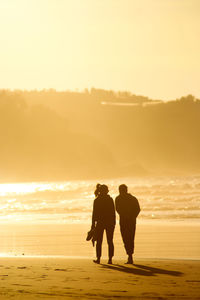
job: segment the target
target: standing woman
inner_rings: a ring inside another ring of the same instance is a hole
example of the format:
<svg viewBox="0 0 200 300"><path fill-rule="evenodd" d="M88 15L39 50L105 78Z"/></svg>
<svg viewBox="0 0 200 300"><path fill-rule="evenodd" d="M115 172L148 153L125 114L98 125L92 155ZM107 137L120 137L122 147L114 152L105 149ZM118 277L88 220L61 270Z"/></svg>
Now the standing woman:
<svg viewBox="0 0 200 300"><path fill-rule="evenodd" d="M100 262L102 250L102 245L104 229L106 232L106 234L108 246L108 264L112 264L112 258L114 255L114 250L113 237L115 226L116 220L114 203L112 198L108 195L108 187L105 185L100 185L99 187L97 196L95 200L94 199L92 218L92 229L95 228L96 240L97 240L96 247L96 255L97 259L93 261L99 264Z"/></svg>

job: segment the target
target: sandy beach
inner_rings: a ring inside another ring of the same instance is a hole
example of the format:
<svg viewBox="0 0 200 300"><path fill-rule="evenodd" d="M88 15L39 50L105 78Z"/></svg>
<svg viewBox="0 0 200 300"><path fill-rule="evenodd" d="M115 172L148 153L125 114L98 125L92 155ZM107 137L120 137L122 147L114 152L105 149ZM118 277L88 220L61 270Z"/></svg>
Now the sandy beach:
<svg viewBox="0 0 200 300"><path fill-rule="evenodd" d="M92 260L84 259L69 259L48 257L28 257L1 258L0 269L0 299L117 299L182 299L195 300L200 298L200 261L188 260L139 260L135 261L135 265L125 265L123 260L114 260L113 265L108 265L106 260L99 265L94 264Z"/></svg>
<svg viewBox="0 0 200 300"><path fill-rule="evenodd" d="M199 218L194 218L200 210L196 209L194 215L191 211L190 218L182 217L182 212L177 209L175 215L179 212L178 218L164 218L172 215L162 207L162 218L160 219L154 206L157 201L155 197L149 204L155 209L154 219L138 216L135 244L134 265L125 265L126 256L120 232L118 217L114 237L115 252L112 266L107 264L107 248L106 237L104 236L101 265L96 265L92 261L95 257L95 249L90 241L86 242L86 236L91 225L89 215L85 214L81 208L79 201L75 200L71 209L79 223L73 223L67 209L73 201L63 200L66 196L65 194L59 199L50 193L53 200L47 206L47 213L41 215L36 213L38 208L40 212L40 200L45 206L43 202L47 195L35 195L37 202L26 194L21 199L16 195L8 195L5 202L2 197L2 216L0 230L0 299L109 299L160 300L164 299L195 300L200 299L200 233ZM23 211L20 216L12 215L12 210L18 205ZM65 218L56 214L56 210L67 213ZM88 213L90 206L90 200L84 202L83 208L88 206ZM190 200L199 195L195 189L195 196L190 195ZM11 196L16 196L16 201L11 200ZM86 222L81 224L82 216ZM181 198L177 202L182 202ZM184 205L188 202L184 200ZM8 211L4 211L7 207Z"/></svg>
<svg viewBox="0 0 200 300"><path fill-rule="evenodd" d="M103 299L155 299L168 299L193 300L200 299L200 276L199 227L197 222L175 222L171 223L155 222L139 223L137 229L134 265L124 265L126 257L118 226L116 226L115 239L115 254L112 265L107 265L107 245L106 240L104 236L102 263L98 266L91 261L95 258L95 250L90 242L85 240L89 224L71 225L11 225L1 225L0 230L1 243L0 262L0 299Z"/></svg>

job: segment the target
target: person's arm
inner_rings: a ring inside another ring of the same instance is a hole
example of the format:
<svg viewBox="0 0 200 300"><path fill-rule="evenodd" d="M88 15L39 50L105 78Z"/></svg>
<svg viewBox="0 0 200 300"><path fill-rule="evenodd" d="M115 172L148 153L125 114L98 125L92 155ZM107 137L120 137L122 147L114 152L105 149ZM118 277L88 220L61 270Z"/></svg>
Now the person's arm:
<svg viewBox="0 0 200 300"><path fill-rule="evenodd" d="M119 201L117 197L116 196L115 203L115 208L118 214L119 214Z"/></svg>
<svg viewBox="0 0 200 300"><path fill-rule="evenodd" d="M92 224L91 229L95 228L96 222L96 204L94 200L93 206L92 219Z"/></svg>
<svg viewBox="0 0 200 300"><path fill-rule="evenodd" d="M113 199L112 200L112 211L113 221L115 225L116 223L116 218L115 207Z"/></svg>
<svg viewBox="0 0 200 300"><path fill-rule="evenodd" d="M138 216L141 210L140 207L139 203L137 198L134 199L136 199L135 204L135 210L136 218Z"/></svg>

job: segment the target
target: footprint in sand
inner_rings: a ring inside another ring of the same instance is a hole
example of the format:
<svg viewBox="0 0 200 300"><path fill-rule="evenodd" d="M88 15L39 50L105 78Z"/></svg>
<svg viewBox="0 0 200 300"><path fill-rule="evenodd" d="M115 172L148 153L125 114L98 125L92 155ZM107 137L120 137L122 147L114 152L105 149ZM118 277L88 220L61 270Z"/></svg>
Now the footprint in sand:
<svg viewBox="0 0 200 300"><path fill-rule="evenodd" d="M69 272L69 270L65 269L54 269L54 271L62 271Z"/></svg>
<svg viewBox="0 0 200 300"><path fill-rule="evenodd" d="M120 293L118 292L122 293L129 292L126 290L111 290L111 292L115 292Z"/></svg>
<svg viewBox="0 0 200 300"><path fill-rule="evenodd" d="M45 274L44 274L40 276L40 278L44 278L48 276Z"/></svg>
<svg viewBox="0 0 200 300"><path fill-rule="evenodd" d="M12 285L17 286L21 286L28 287L33 285L25 284L20 284L14 283Z"/></svg>

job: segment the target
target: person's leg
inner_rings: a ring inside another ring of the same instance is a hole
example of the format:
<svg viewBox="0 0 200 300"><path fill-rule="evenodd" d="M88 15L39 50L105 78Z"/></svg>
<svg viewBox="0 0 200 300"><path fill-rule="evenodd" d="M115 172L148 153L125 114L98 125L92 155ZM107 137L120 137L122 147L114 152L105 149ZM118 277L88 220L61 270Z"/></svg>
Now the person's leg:
<svg viewBox="0 0 200 300"><path fill-rule="evenodd" d="M120 220L120 230L122 238L124 244L124 248L125 248L127 254L129 254L130 251L129 250L130 245L129 244L129 232L128 223L122 220Z"/></svg>
<svg viewBox="0 0 200 300"><path fill-rule="evenodd" d="M130 233L130 250L132 254L134 253L135 239L136 224L137 223L133 223L131 224Z"/></svg>
<svg viewBox="0 0 200 300"><path fill-rule="evenodd" d="M108 263L111 264L112 264L112 258L114 255L114 247L113 238L114 230L115 226L111 225L111 226L106 227L106 234L108 246L108 254L109 258Z"/></svg>
<svg viewBox="0 0 200 300"><path fill-rule="evenodd" d="M133 259L132 257L134 249L134 244L135 228L134 223L126 219L127 220L120 220L120 229L124 245L126 252L128 256L127 264L131 264L133 263Z"/></svg>
<svg viewBox="0 0 200 300"><path fill-rule="evenodd" d="M127 249L128 259L127 263L129 264L133 264L133 260L134 246L135 232L136 224L132 222L131 221L128 225L128 236Z"/></svg>
<svg viewBox="0 0 200 300"><path fill-rule="evenodd" d="M100 227L97 223L96 230L97 239L96 246L96 255L97 259L93 261L96 263L100 263L100 260L102 251L102 247L103 235L104 229L101 225Z"/></svg>

